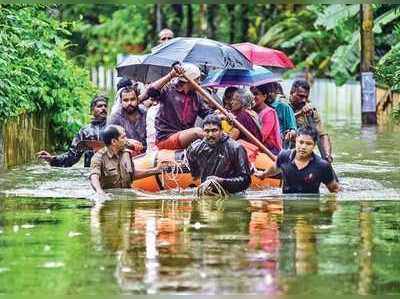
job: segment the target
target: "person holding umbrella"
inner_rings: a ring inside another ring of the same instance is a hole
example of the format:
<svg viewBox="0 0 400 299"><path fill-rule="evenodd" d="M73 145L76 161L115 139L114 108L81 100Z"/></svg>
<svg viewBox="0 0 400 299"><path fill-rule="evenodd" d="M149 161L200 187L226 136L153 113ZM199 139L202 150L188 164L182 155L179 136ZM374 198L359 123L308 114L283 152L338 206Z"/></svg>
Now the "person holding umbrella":
<svg viewBox="0 0 400 299"><path fill-rule="evenodd" d="M169 73L149 86L149 95L155 96L159 99L160 105L155 124L156 130L156 146L160 149L184 149L196 139L202 139L204 135L202 128L194 127L197 116L203 118L214 112L205 105L203 100L195 91L192 85L184 78L180 76L184 73L190 78L196 81L200 79L201 74L200 70L196 65L189 63L183 63L181 66L175 65ZM170 81L175 78L178 80Z"/></svg>

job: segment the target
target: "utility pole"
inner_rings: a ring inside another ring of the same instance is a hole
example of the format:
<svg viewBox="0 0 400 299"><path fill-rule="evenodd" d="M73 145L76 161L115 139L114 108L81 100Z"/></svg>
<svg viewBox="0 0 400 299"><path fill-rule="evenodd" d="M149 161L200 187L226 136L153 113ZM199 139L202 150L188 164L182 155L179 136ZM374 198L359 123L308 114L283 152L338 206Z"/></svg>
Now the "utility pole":
<svg viewBox="0 0 400 299"><path fill-rule="evenodd" d="M157 34L161 31L162 27L162 15L161 8L160 4L155 4L156 8L156 30Z"/></svg>
<svg viewBox="0 0 400 299"><path fill-rule="evenodd" d="M360 4L360 12L361 48L361 65L360 69L361 75L361 90L362 124L365 125L373 125L377 124L376 107L376 88L372 70L374 59L374 46L373 25L374 21L373 18L373 9L371 4Z"/></svg>

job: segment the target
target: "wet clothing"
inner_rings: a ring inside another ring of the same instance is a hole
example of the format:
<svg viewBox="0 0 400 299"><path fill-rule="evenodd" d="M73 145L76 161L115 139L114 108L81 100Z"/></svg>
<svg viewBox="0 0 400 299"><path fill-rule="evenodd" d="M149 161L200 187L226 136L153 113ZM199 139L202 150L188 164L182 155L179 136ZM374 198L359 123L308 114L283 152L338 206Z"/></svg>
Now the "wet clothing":
<svg viewBox="0 0 400 299"><path fill-rule="evenodd" d="M130 152L127 149L117 155L116 155L106 147L101 148L93 157L90 167L90 176L97 174L99 177L100 184L103 189L118 188L129 188L133 180L134 176L134 165L131 158Z"/></svg>
<svg viewBox="0 0 400 299"><path fill-rule="evenodd" d="M156 145L158 149L165 149L169 150L184 149L184 147L181 143L180 140L180 136L181 132L177 132L160 141L156 141Z"/></svg>
<svg viewBox="0 0 400 299"><path fill-rule="evenodd" d="M156 139L155 119L158 112L159 107L159 103L158 105L152 106L147 110L146 121L146 134L147 152L150 152L158 149L155 143Z"/></svg>
<svg viewBox="0 0 400 299"><path fill-rule="evenodd" d="M280 134L280 129L278 117L276 112L272 107L267 106L258 114L261 127L262 141L265 146L274 154L278 154L282 148L282 142Z"/></svg>
<svg viewBox="0 0 400 299"><path fill-rule="evenodd" d="M262 141L262 137L261 133L260 128L253 118L247 111L242 109L242 110L233 113L238 121L254 136L259 140ZM249 139L246 135L241 132L238 139L242 139L248 142L252 143L253 141Z"/></svg>
<svg viewBox="0 0 400 299"><path fill-rule="evenodd" d="M278 99L277 98L274 102L269 104L269 106L273 108L277 113L279 121L281 136L285 133L290 130L297 130L296 118L293 110L291 106L288 104Z"/></svg>
<svg viewBox="0 0 400 299"><path fill-rule="evenodd" d="M129 139L133 139L138 141L142 143L145 151L146 149L146 112L143 108L139 107L138 110L137 119L135 123L131 122L126 114L122 109L116 112L112 117L109 124L115 125L119 125L125 129L126 137Z"/></svg>
<svg viewBox="0 0 400 299"><path fill-rule="evenodd" d="M319 112L316 108L313 108L313 112L310 116L306 116L304 113L300 113L294 117L296 117L296 123L298 128L307 127L312 127L316 129L316 130L319 134L319 136L327 135L326 131L324 129ZM292 107L295 112L295 113L301 110L301 109L296 110L293 106ZM309 120L314 122L315 123L310 125L310 124Z"/></svg>
<svg viewBox="0 0 400 299"><path fill-rule="evenodd" d="M211 145L204 139L195 141L190 145L186 151L187 157L191 171L193 177L200 177L202 182L206 181L208 176L217 176L224 179L221 185L227 192L234 193L246 190L249 186L251 181L251 173L249 161L245 150L242 145L226 135L224 135L220 142L215 145Z"/></svg>
<svg viewBox="0 0 400 299"><path fill-rule="evenodd" d="M101 140L100 133L105 128L106 124L106 120L92 120L89 125L81 129L78 133L74 138L69 149L65 154L58 155L50 161L50 166L61 167L70 167L78 162L84 153L84 166L89 167L92 158L94 154L94 150L81 150L77 148L78 143L83 140Z"/></svg>
<svg viewBox="0 0 400 299"><path fill-rule="evenodd" d="M212 111L205 104L200 96L196 92L192 91L186 94L177 90L176 84L165 86L160 92L160 96L158 98L160 102L160 107L157 115L155 124L157 133L156 134L156 140L161 141L180 131L193 128L195 124L197 116L203 118L212 113Z"/></svg>
<svg viewBox="0 0 400 299"><path fill-rule="evenodd" d="M300 170L297 167L294 160L296 154L295 150L282 150L277 157L277 167L281 169L283 181L282 193L319 193L319 188L321 183L328 184L334 181L334 176L332 166L316 154L312 154L312 157L308 165L304 168Z"/></svg>

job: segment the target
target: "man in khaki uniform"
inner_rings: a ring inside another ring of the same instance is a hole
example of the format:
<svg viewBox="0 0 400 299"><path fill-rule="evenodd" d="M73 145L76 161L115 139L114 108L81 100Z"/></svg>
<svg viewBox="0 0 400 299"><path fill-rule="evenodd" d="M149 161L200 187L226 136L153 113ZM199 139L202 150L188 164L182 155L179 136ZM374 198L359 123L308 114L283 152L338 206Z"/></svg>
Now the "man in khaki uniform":
<svg viewBox="0 0 400 299"><path fill-rule="evenodd" d="M134 168L134 164L131 158L129 151L125 149L126 141L127 141L125 131L122 127L114 125L109 125L102 133L103 140L106 146L97 152L92 159L90 169L90 181L93 188L98 195L106 195L103 189L118 188L129 188L133 180L160 173L162 170L162 166L158 166L152 169L140 170Z"/></svg>
<svg viewBox="0 0 400 299"><path fill-rule="evenodd" d="M296 80L292 85L290 93L290 103L295 113L296 119L296 123L298 128L302 128L306 127L314 129L318 134L318 140L321 157L330 163L333 161L332 154L332 148L329 136L324 129L323 125L321 121L320 115L316 108L311 105L308 99L310 91L310 86L307 81L303 80Z"/></svg>

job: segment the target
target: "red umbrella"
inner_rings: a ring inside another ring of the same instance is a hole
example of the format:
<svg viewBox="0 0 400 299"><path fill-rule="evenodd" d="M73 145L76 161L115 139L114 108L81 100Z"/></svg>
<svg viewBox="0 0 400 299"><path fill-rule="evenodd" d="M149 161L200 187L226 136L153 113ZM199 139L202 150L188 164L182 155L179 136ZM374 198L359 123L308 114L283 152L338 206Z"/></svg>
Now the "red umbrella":
<svg viewBox="0 0 400 299"><path fill-rule="evenodd" d="M276 67L289 69L294 67L294 65L290 58L284 53L281 51L256 45L251 43L246 42L246 43L233 44L232 46L241 52L245 56L253 63L258 65Z"/></svg>

